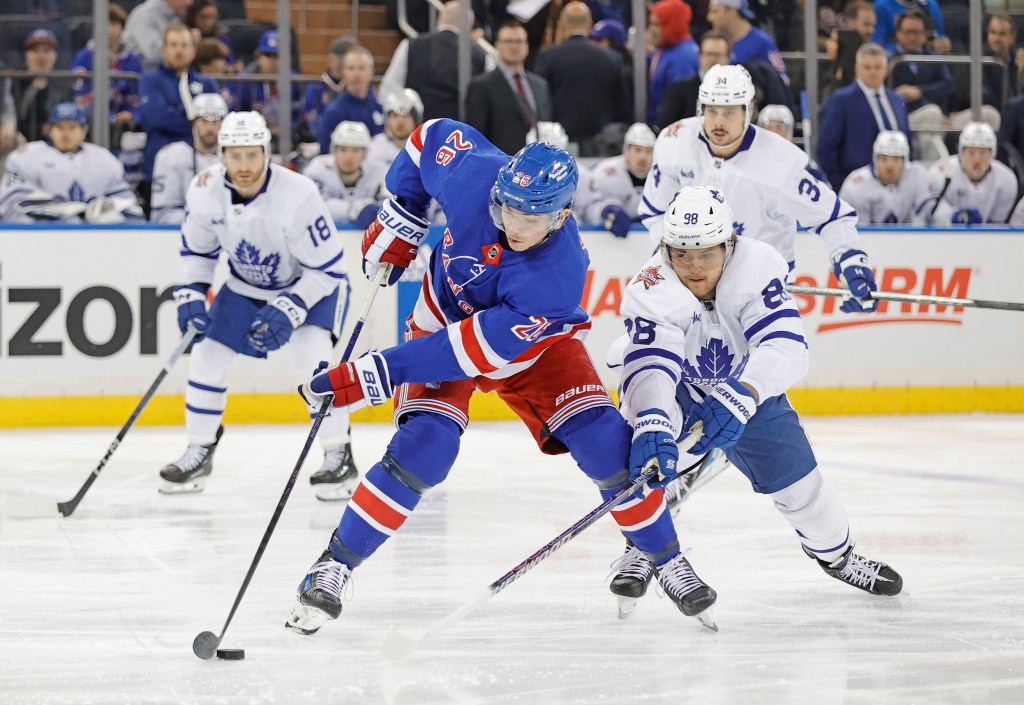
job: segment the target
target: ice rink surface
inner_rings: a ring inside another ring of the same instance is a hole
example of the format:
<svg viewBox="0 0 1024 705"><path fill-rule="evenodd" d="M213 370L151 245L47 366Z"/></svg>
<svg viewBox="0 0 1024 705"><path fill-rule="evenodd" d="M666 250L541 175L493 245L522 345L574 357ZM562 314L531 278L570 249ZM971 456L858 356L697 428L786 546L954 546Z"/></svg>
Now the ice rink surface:
<svg viewBox="0 0 1024 705"><path fill-rule="evenodd" d="M317 502L306 479L321 455L315 448L222 646L246 649L246 661L202 661L191 654L192 639L202 630L219 632L306 436L302 426L234 426L226 430L206 493L171 497L157 494L157 470L185 448L182 428L134 428L72 518L23 518L12 515L72 497L111 442L117 429L0 431L0 703L136 703L573 704L919 703L1014 704L1024 702L1024 419L1014 415L805 418L822 470L841 488L861 554L888 562L904 575L904 595L878 599L831 579L803 555L787 523L733 468L693 495L676 522L695 569L718 593L716 634L685 617L652 588L629 619L620 621L604 580L623 543L608 516L473 613L402 662L389 660L376 650L390 627L426 630L600 503L599 496L567 456L543 457L518 423L479 423L471 426L449 481L428 494L402 530L353 576L354 590L340 619L308 638L283 629L299 580L326 545L343 505ZM392 431L386 424L355 427L355 456L362 471L379 458Z"/></svg>

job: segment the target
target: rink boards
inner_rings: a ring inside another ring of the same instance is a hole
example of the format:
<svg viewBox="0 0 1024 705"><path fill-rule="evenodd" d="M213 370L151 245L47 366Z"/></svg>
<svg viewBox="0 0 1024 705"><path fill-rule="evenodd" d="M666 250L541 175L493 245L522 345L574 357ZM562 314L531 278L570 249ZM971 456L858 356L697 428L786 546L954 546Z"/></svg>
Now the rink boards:
<svg viewBox="0 0 1024 705"><path fill-rule="evenodd" d="M179 340L171 287L180 281L179 234L174 228L0 228L0 426L121 425ZM839 312L837 299L799 296L811 354L811 372L790 392L795 404L805 414L839 414L968 411L1024 411L1024 313L882 302L879 314L856 317ZM891 291L1006 301L1024 301L1024 232L1001 229L939 230L866 229L861 235L881 288ZM614 388L618 377L602 364L609 345L623 330L618 314L623 288L646 260L652 247L645 231L636 231L623 241L601 230L582 234L592 260L582 304L594 320L587 344L608 386ZM296 379L285 354L273 354L268 362L240 358L229 376L228 422L295 422L304 418L304 407L292 397ZM380 292L356 350L392 346L419 287L415 280ZM187 365L183 360L168 376L139 423L181 424ZM795 283L834 286L824 246L815 235L799 234ZM345 339L369 288L359 272L359 231L345 231L352 290ZM476 419L512 417L495 395L477 395L471 412ZM356 420L387 420L390 407L359 411Z"/></svg>

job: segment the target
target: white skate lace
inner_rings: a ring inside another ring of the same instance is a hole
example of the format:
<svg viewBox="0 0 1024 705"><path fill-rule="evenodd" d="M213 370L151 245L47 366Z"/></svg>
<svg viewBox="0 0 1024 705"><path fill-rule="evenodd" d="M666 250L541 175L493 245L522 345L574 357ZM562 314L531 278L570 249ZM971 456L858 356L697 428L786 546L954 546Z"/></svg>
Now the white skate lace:
<svg viewBox="0 0 1024 705"><path fill-rule="evenodd" d="M856 586L865 587L869 589L873 588L875 582L879 577L879 572L881 568L881 564L877 562L867 559L852 552L845 566L840 572L840 577L845 581Z"/></svg>
<svg viewBox="0 0 1024 705"><path fill-rule="evenodd" d="M691 549L687 549L663 566L658 576L659 589L656 591L659 597L665 593L669 593L678 598L706 585L697 576L685 558Z"/></svg>
<svg viewBox="0 0 1024 705"><path fill-rule="evenodd" d="M206 446L198 444L189 444L185 452L174 464L183 472L190 472L198 468L208 455L209 450Z"/></svg>
<svg viewBox="0 0 1024 705"><path fill-rule="evenodd" d="M678 502L682 495L682 485L684 481L681 477L672 480L664 486L663 490L665 503L670 506Z"/></svg>
<svg viewBox="0 0 1024 705"><path fill-rule="evenodd" d="M346 457L346 451L344 447L339 448L325 449L323 462L320 471L325 471L332 472L339 469L344 465Z"/></svg>
<svg viewBox="0 0 1024 705"><path fill-rule="evenodd" d="M324 590L341 600L345 590L345 599L351 599L353 592L352 583L349 579L351 575L351 569L346 565L334 560L325 560L316 564L311 571L315 576L315 588Z"/></svg>
<svg viewBox="0 0 1024 705"><path fill-rule="evenodd" d="M611 571L605 579L607 581L619 575L646 580L654 568L644 553L634 546L629 546L624 553L610 564Z"/></svg>

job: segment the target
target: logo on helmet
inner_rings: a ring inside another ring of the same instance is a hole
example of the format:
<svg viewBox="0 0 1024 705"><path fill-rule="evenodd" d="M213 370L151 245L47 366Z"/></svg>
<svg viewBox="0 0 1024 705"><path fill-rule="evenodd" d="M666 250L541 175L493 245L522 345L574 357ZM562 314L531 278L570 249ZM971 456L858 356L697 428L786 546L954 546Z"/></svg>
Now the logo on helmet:
<svg viewBox="0 0 1024 705"><path fill-rule="evenodd" d="M549 173L551 178L556 181L560 181L567 177L570 171L568 163L562 162L554 162L554 163Z"/></svg>

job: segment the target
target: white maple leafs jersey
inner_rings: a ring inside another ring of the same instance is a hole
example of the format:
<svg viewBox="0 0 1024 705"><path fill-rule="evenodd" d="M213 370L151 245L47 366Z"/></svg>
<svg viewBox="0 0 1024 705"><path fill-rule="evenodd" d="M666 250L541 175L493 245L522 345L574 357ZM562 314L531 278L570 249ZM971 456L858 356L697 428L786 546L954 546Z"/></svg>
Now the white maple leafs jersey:
<svg viewBox="0 0 1024 705"><path fill-rule="evenodd" d="M150 220L155 223L168 224L180 224L184 216L186 191L191 181L198 173L220 161L217 154L203 154L196 151L188 143L177 141L164 146L156 155L153 172Z"/></svg>
<svg viewBox="0 0 1024 705"><path fill-rule="evenodd" d="M584 223L588 225L604 225L600 214L607 205L621 205L635 222L639 218L638 209L644 190L643 186L634 186L623 155L601 160L590 170L585 185L582 179L577 193L577 200L581 202L577 210L582 216Z"/></svg>
<svg viewBox="0 0 1024 705"><path fill-rule="evenodd" d="M127 220L143 220L143 214L136 197L126 180L123 165L108 149L86 142L75 152L65 154L45 141L34 141L21 146L7 157L3 180L0 186L0 220L8 222L35 222L21 204L32 192L45 191L59 201L87 203L95 198L106 197L114 201Z"/></svg>
<svg viewBox="0 0 1024 705"><path fill-rule="evenodd" d="M784 393L807 372L809 357L803 326L795 303L784 287L789 264L768 244L741 237L725 266L713 302L701 302L685 286L659 253L652 257L626 287L621 310L628 333L611 346L609 365L623 364L620 388L623 413L633 426L638 413L653 408L667 412L677 435L683 430L681 412L676 401L677 386L682 383L694 402L704 398L709 387L732 376L755 389L761 402Z"/></svg>
<svg viewBox="0 0 1024 705"><path fill-rule="evenodd" d="M369 205L379 204L384 200L381 187L387 171L367 165L365 160L359 177L354 186L349 187L342 182L333 154L316 156L307 166L303 173L314 181L326 203L333 219L338 223L352 223L364 208Z"/></svg>
<svg viewBox="0 0 1024 705"><path fill-rule="evenodd" d="M951 209L974 208L980 211L984 222L1001 224L1006 223L1017 197L1017 180L1012 169L993 159L990 170L977 182L972 182L960 165L960 156L951 157L950 164L952 172L950 183L942 199ZM930 167L940 180L946 176L942 160L938 160Z"/></svg>
<svg viewBox="0 0 1024 705"><path fill-rule="evenodd" d="M838 197L831 188L807 170L808 158L803 152L781 136L753 125L749 126L737 152L724 160L713 155L701 129L701 118L695 117L675 122L661 131L654 146L653 165L647 178L639 213L655 245L660 244L663 230L663 214L682 186L712 186L722 191L734 213L736 234L769 243L779 251L789 264L794 262L796 233L799 226L821 235L831 258L850 249L859 249L856 227L857 215L853 208Z"/></svg>
<svg viewBox="0 0 1024 705"><path fill-rule="evenodd" d="M901 178L894 184L884 185L876 175L873 166L869 165L857 169L848 176L840 190L840 198L856 208L860 225L879 224L910 224L921 225L930 223L932 210L941 188L941 183L921 164L907 160Z"/></svg>
<svg viewBox="0 0 1024 705"><path fill-rule="evenodd" d="M309 309L334 290L347 274L342 244L322 197L311 179L274 164L269 165L269 174L264 190L246 204L233 203L233 190L226 184L224 166L218 163L197 175L190 184L186 196L186 212L182 227L182 259L186 283L212 283L216 261L222 250L226 253L230 272L226 285L235 293L262 300L268 300L286 292L298 295Z"/></svg>
<svg viewBox="0 0 1024 705"><path fill-rule="evenodd" d="M1022 198L1014 208L1008 223L1013 227L1024 228L1024 198Z"/></svg>

